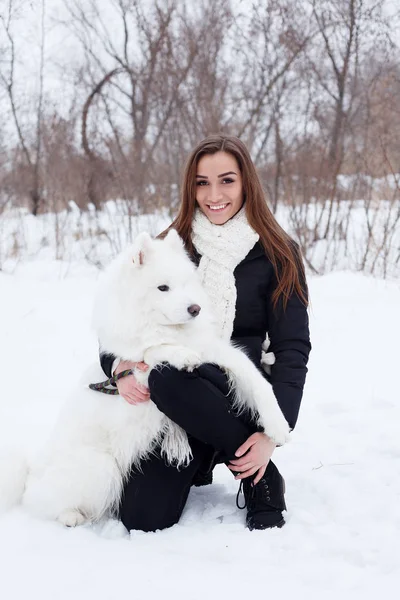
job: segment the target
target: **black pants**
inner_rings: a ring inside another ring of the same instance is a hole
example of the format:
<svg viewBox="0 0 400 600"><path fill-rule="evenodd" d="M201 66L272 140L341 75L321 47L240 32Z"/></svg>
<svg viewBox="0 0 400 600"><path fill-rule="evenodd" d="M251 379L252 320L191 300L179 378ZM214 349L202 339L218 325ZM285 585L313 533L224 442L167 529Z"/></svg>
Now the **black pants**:
<svg viewBox="0 0 400 600"><path fill-rule="evenodd" d="M217 366L205 363L191 373L166 366L151 372L149 378L149 385L151 397L160 410L188 433L193 454L193 458L188 467L180 469L167 465L162 457L157 453L142 463L142 472L133 470L125 486L120 507L120 518L128 530L135 529L146 531L153 531L169 527L178 522L186 502L193 478L212 448L220 452L224 461L229 461L235 457L235 452L257 428L247 415L237 416L232 410L232 398L226 376Z"/></svg>

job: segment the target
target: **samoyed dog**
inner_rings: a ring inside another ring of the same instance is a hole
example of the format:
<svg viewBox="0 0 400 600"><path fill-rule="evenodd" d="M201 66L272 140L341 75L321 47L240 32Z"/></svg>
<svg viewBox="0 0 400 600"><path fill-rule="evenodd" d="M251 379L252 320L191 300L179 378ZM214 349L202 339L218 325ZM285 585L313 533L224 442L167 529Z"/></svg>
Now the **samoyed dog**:
<svg viewBox="0 0 400 600"><path fill-rule="evenodd" d="M94 306L94 326L103 350L125 359L136 362L144 360L149 366L148 372L137 371L136 378L145 385L150 370L166 362L179 369L192 370L203 363L215 363L225 370L235 391L235 400L238 411L249 408L266 433L281 445L289 440L289 427L279 407L270 385L243 351L220 339L215 332L212 313L193 264L184 249L183 242L175 231L171 230L163 240L154 240L146 233L139 234L132 246L115 259L105 271L100 280ZM51 437L40 455L27 470L21 467L5 475L0 473L0 493L6 496L5 504L11 505L22 492L22 504L36 515L58 521L67 526L75 526L88 521L96 521L115 510L119 502L125 479L133 465L140 469L140 464L158 445L167 461L179 468L189 463L191 454L186 433L168 418L150 401L133 406L120 397L99 393L88 388L87 384L105 377L97 366L84 374L85 386L80 385L63 408Z"/></svg>

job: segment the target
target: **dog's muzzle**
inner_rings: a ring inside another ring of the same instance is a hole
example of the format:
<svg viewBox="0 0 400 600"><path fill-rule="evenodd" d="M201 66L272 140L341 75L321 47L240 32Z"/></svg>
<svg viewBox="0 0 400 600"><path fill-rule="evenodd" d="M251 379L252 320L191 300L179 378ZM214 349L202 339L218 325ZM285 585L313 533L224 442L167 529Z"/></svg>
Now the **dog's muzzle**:
<svg viewBox="0 0 400 600"><path fill-rule="evenodd" d="M192 317L196 317L200 313L201 309L200 305L194 304L190 306L189 306L187 310Z"/></svg>

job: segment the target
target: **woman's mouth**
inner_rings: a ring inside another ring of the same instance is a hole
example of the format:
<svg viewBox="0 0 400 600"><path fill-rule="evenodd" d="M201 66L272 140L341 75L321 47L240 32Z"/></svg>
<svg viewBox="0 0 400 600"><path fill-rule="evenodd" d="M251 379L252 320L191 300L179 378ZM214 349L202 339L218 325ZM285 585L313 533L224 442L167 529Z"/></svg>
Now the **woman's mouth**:
<svg viewBox="0 0 400 600"><path fill-rule="evenodd" d="M229 203L223 203L225 204L208 205L208 207L211 211L216 212L222 212L227 207Z"/></svg>

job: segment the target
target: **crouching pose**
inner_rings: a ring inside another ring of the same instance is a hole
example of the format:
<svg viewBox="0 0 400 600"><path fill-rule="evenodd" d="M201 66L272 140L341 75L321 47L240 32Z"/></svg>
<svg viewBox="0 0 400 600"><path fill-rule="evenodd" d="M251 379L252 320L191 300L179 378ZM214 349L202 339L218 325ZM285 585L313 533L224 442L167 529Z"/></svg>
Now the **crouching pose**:
<svg viewBox="0 0 400 600"><path fill-rule="evenodd" d="M136 377L146 384L151 373L167 368L190 373L208 363L219 366L229 379L230 408L237 414L246 413L253 426L262 429L276 444L284 444L289 438L289 426L277 402L271 386L245 353L218 335L209 301L195 266L188 256L176 231L172 228L163 240L152 240L147 233L139 234L133 245L120 254L103 273L95 301L94 324L98 335L107 350L131 361L143 359L149 366L148 373L134 371ZM57 520L68 527L96 521L107 515L113 514L119 506L124 483L129 476L132 466L139 470L153 452L158 451L175 470L187 467L193 456L187 433L151 400L133 408L120 396L99 393L90 388L105 389L101 383L77 388L65 404L52 433L42 451L30 465L22 499L23 505L35 515ZM92 370L85 373L86 382L98 378ZM21 487L14 478L14 498ZM0 486L10 498L10 486Z"/></svg>
<svg viewBox="0 0 400 600"><path fill-rule="evenodd" d="M179 233L198 271L217 318L218 333L222 340L231 340L243 347L257 368L265 367L264 375L270 382L281 410L292 430L296 424L305 380L310 349L307 309L307 290L303 265L297 246L280 227L267 206L259 179L246 147L236 137L217 135L205 139L194 149L187 163L182 189L182 200L178 216L171 226ZM135 362L124 360L112 353L101 352L101 366L108 377L127 369L135 369L138 375L123 378L116 383L120 394L130 405L142 405L151 399L162 413L186 432L192 457L186 466L178 468L167 459L161 443L141 464L139 469L134 464L124 485L119 508L120 518L128 529L152 531L169 527L179 521L191 487L211 482L213 468L217 462L225 462L237 478L243 481L244 505L247 510L246 524L250 530L283 526L284 522L282 511L286 509L284 497L284 481L271 458L278 440L270 436L251 410L237 411L231 384L227 375L213 363L194 365L192 371L180 370L167 364L150 371L143 355ZM268 368L263 347L267 335L270 341L269 350L275 355L275 363ZM168 285L161 285L159 291L167 303ZM147 386L141 383L140 371L146 372ZM131 406L133 412L141 406Z"/></svg>

